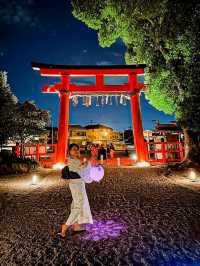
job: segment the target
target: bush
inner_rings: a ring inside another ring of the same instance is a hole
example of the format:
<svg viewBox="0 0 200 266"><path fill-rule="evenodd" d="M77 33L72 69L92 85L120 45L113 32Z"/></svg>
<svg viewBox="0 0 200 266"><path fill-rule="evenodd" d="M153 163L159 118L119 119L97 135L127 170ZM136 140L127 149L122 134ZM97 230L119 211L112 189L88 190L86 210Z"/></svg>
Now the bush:
<svg viewBox="0 0 200 266"><path fill-rule="evenodd" d="M27 173L32 170L36 169L39 165L38 162L30 158L17 158L13 156L11 152L5 150L0 153L0 174L8 174L23 173Z"/></svg>

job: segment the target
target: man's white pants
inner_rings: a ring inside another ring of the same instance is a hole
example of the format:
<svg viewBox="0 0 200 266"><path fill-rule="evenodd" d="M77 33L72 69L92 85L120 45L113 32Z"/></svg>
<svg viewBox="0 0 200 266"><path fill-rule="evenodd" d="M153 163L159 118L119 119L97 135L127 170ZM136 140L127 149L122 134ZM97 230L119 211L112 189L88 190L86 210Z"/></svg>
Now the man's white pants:
<svg viewBox="0 0 200 266"><path fill-rule="evenodd" d="M88 223L92 224L94 222L93 221L89 204L88 199L86 192L85 185L84 181L81 179L73 179L75 180L70 180L69 185L70 190L72 195L73 200L71 206L71 212L68 218L66 223L67 225L71 225L75 223L81 224Z"/></svg>

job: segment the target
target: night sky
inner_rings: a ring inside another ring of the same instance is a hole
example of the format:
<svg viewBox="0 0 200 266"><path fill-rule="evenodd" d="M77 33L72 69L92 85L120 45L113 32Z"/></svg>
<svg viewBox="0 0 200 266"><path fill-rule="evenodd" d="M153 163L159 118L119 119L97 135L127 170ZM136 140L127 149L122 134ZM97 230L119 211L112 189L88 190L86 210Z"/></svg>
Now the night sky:
<svg viewBox="0 0 200 266"><path fill-rule="evenodd" d="M0 47L0 69L8 72L9 83L14 94L18 97L19 101L23 101L27 99L32 100L40 107L51 111L54 126L57 126L58 108L58 96L51 94L41 94L41 86L46 83L53 83L54 79L48 79L40 76L38 72L33 71L31 67L31 61L36 61L55 64L80 65L84 64L95 65L125 64L124 57L125 47L120 40L110 48L102 48L99 46L96 32L90 29L85 25L74 18L71 13L72 9L69 1L65 0L54 1L42 0L26 0L22 1L18 0L14 0L8 1L0 0L0 32L1 36ZM85 125L91 122L106 124L118 130L122 130L131 127L131 117L129 104L126 106L105 106L102 111L102 108L93 106L89 108L84 107L80 104L75 109L71 103L70 110L70 123ZM144 129L150 129L154 126L152 120L160 120L161 124L174 120L174 116L167 116L162 112L158 111L149 105L142 95L141 107L142 107Z"/></svg>

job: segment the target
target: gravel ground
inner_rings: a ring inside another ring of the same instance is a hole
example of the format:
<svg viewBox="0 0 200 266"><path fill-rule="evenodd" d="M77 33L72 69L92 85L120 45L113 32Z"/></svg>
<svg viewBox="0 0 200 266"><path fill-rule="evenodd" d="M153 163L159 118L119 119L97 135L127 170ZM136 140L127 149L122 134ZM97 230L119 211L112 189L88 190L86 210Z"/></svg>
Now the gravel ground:
<svg viewBox="0 0 200 266"><path fill-rule="evenodd" d="M0 237L0 265L77 265L168 265L200 265L200 196L198 188L194 191L188 186L183 187L171 179L163 176L162 169L156 168L141 169L137 168L107 168L102 182L87 184L87 191L95 224L86 226L88 233L81 236L69 236L63 240L52 235L52 229L58 230L59 225L65 221L69 213L71 200L70 192L64 181L59 180L59 172L45 170L39 171L40 181L37 185L31 185L31 176L26 175L19 177L0 177L0 198L1 206Z"/></svg>

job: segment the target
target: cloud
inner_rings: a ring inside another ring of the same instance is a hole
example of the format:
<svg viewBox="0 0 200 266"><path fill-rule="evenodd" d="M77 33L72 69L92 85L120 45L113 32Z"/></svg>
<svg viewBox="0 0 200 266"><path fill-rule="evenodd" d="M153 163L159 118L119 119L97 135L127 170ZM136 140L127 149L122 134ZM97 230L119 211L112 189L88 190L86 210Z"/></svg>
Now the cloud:
<svg viewBox="0 0 200 266"><path fill-rule="evenodd" d="M95 64L98 65L113 65L113 62L105 60L103 61L99 61Z"/></svg>
<svg viewBox="0 0 200 266"><path fill-rule="evenodd" d="M112 55L115 57L123 57L124 55L120 53L116 52L112 52Z"/></svg>
<svg viewBox="0 0 200 266"><path fill-rule="evenodd" d="M8 1L4 0L0 0L1 9L0 10L0 23L6 25L21 25L34 27L38 25L38 19L35 14L34 9L36 6L34 0L24 0L20 1L16 0L12 0Z"/></svg>

